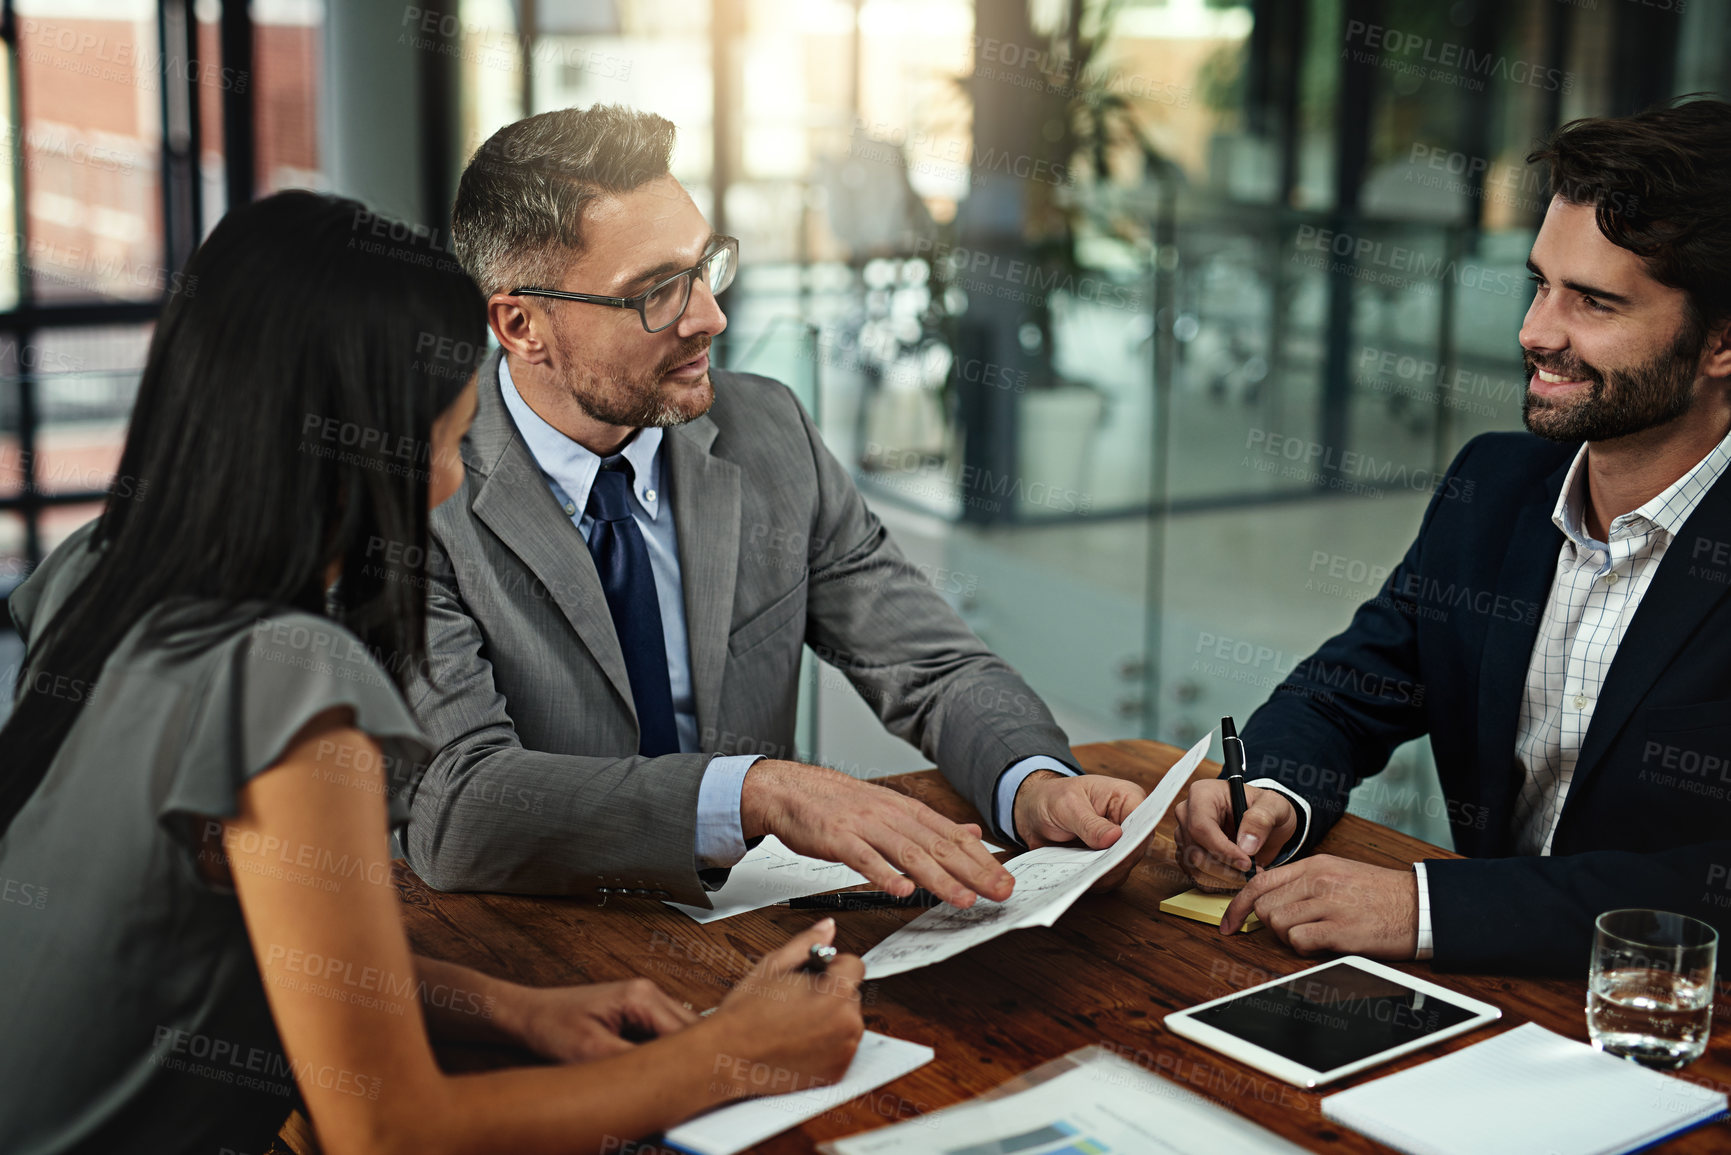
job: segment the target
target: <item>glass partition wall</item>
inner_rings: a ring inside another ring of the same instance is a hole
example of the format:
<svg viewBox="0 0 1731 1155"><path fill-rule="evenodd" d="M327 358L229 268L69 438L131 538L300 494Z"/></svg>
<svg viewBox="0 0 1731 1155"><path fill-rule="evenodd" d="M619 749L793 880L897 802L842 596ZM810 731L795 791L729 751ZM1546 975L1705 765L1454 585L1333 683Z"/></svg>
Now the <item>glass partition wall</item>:
<svg viewBox="0 0 1731 1155"><path fill-rule="evenodd" d="M1477 432L1518 428L1522 380L1516 334L1530 295L1523 263L1547 198L1523 156L1553 127L1574 116L1626 113L1677 93L1724 87L1722 13L1526 0L1438 5L1409 0L913 3L896 0L714 0L702 31L654 0L617 0L600 28L547 28L535 40L533 108L614 99L662 111L681 126L680 170L699 202L745 240L743 274L731 293L725 364L811 381L827 440L933 584L1050 702L1075 741L1142 736L1188 743L1230 713L1242 721L1298 661L1347 622L1398 561L1453 454ZM817 675L816 756L865 774L913 768L920 755L883 736L837 674ZM1398 769L1354 800L1361 811L1434 840L1447 840L1445 815L1427 813L1428 746L1399 752ZM808 334L799 368L752 351L793 348L788 333Z"/></svg>

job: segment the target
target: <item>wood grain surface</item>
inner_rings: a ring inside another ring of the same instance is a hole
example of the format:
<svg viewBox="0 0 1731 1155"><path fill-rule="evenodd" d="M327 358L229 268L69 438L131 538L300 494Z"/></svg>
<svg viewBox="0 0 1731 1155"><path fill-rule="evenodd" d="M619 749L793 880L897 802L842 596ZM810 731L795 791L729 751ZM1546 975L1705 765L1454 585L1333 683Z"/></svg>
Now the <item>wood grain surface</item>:
<svg viewBox="0 0 1731 1155"><path fill-rule="evenodd" d="M1159 901L1191 885L1173 863L1172 815L1166 816L1145 859L1117 893L1084 896L1051 928L1021 929L938 965L865 985L862 998L868 1028L935 1047L936 1061L753 1149L771 1155L811 1152L816 1144L960 1102L1073 1049L1099 1043L1314 1150L1368 1153L1389 1150L1325 1120L1318 1107L1322 1096L1427 1060L1530 1020L1584 1042L1585 978L1562 980L1434 973L1427 962L1399 967L1503 1008L1501 1022L1313 1093L1283 1083L1171 1034L1161 1025L1166 1014L1311 965L1265 929L1227 939L1209 926L1158 912ZM432 891L400 862L395 866L409 933L417 951L536 986L646 976L698 1008L713 1006L757 958L813 919L808 912L765 910L702 925L658 902L454 894ZM1328 834L1321 851L1402 869L1416 860L1453 854L1349 814ZM1183 752L1153 741L1122 741L1077 747L1074 754L1089 771L1124 777L1151 789ZM840 914L837 945L861 954L919 912L891 910ZM979 820L970 806L934 771L882 780L957 820ZM1705 1056L1680 1075L1693 1082L1731 1088L1731 1051L1721 1030ZM522 1062L525 1056L481 1047L441 1047L441 1061L452 1071ZM1679 1152L1731 1151L1731 1124L1719 1123L1673 1140L1658 1150ZM1205 763L1196 776L1212 777L1219 766Z"/></svg>

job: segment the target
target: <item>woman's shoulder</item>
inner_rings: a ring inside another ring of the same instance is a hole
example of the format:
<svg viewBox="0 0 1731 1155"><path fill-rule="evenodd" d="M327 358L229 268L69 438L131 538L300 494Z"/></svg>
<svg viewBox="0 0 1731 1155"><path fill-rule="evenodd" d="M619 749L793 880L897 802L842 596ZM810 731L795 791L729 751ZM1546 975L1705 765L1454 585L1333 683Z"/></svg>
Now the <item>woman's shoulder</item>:
<svg viewBox="0 0 1731 1155"><path fill-rule="evenodd" d="M7 606L19 635L27 644L38 626L51 620L60 606L90 572L99 555L93 541L99 519L92 519L64 539L7 597Z"/></svg>
<svg viewBox="0 0 1731 1155"><path fill-rule="evenodd" d="M189 706L161 812L225 817L234 813L237 793L253 778L280 763L309 724L334 709L347 710L353 725L379 747L379 791L394 799L421 774L431 747L386 667L389 659L370 650L355 633L323 615L292 608L231 606L185 601L158 607L115 653L102 679L112 679L113 708L131 718L150 711L153 698L167 709L170 695ZM393 804L392 823L406 821L406 813ZM105 693L99 680L96 699Z"/></svg>
<svg viewBox="0 0 1731 1155"><path fill-rule="evenodd" d="M207 713L225 714L228 730L256 755L247 757L252 772L263 768L258 761L281 753L280 746L313 717L331 708L346 707L353 712L355 726L376 739L399 738L424 744L424 738L390 670L401 658L376 651L342 623L320 614L291 607L188 602L160 607L137 639L139 665L167 670L185 664L190 675L179 680L200 682Z"/></svg>

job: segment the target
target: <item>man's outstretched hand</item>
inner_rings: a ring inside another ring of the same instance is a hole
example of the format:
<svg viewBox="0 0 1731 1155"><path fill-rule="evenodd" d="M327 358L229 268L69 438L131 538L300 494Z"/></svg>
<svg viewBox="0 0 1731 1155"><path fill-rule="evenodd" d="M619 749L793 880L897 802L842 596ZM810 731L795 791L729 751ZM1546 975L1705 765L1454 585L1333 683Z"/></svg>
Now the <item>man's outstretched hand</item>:
<svg viewBox="0 0 1731 1155"><path fill-rule="evenodd" d="M953 823L917 800L835 770L788 761L763 760L753 765L746 775L741 798L742 829L747 839L772 834L797 853L849 865L881 890L903 897L919 885L956 907L970 907L978 894L1000 902L1010 896L1015 879L985 850L979 825Z"/></svg>

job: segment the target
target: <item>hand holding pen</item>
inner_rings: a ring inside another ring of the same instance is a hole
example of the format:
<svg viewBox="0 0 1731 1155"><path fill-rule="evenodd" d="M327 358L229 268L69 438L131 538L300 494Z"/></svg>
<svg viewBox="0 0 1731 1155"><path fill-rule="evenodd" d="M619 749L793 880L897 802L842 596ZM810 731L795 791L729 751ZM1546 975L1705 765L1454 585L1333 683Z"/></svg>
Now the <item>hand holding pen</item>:
<svg viewBox="0 0 1731 1155"><path fill-rule="evenodd" d="M712 1015L708 1013L688 1029L711 1037L717 1057L711 1079L736 1084L725 1089L722 1097L729 1099L764 1094L765 1086L751 1081L753 1071L766 1068L787 1073L791 1081L777 1086L780 1091L836 1082L848 1068L864 1027L857 989L864 976L863 962L855 955L839 953L834 945L835 921L827 918L794 935L764 958L732 988Z"/></svg>
<svg viewBox="0 0 1731 1155"><path fill-rule="evenodd" d="M1178 864L1203 890L1235 891L1277 855L1298 830L1298 813L1290 799L1279 791L1249 785L1251 756L1238 736L1232 718L1222 718L1223 770L1218 780L1195 781L1175 809Z"/></svg>
<svg viewBox="0 0 1731 1155"><path fill-rule="evenodd" d="M1232 829L1227 833L1236 842L1239 836L1248 806L1244 782L1245 757L1243 744L1236 732L1233 719L1229 716L1221 718L1223 752L1223 768L1220 778L1227 781L1232 811ZM1247 881L1256 874L1256 865L1253 857L1249 868L1244 871L1244 876Z"/></svg>

